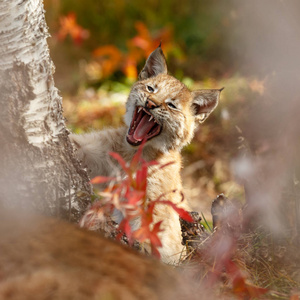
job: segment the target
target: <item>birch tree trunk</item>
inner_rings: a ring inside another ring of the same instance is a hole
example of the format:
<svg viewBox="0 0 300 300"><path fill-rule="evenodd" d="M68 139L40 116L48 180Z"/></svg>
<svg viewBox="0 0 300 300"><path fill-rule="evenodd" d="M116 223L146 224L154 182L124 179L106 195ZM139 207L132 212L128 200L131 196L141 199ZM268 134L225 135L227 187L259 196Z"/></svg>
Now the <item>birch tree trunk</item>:
<svg viewBox="0 0 300 300"><path fill-rule="evenodd" d="M0 162L0 205L13 207L17 209L33 209L48 215L56 216L73 221L77 221L90 202L91 189L88 176L74 156L62 113L62 100L53 82L54 65L50 58L47 42L48 30L45 20L42 0L0 0Z"/></svg>

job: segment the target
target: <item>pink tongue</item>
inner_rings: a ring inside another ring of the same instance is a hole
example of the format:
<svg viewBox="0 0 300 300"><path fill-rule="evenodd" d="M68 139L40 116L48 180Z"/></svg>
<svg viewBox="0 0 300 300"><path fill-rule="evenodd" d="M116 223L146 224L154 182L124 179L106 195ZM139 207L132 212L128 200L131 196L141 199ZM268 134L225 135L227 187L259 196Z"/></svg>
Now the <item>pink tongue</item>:
<svg viewBox="0 0 300 300"><path fill-rule="evenodd" d="M150 131L153 127L155 124L153 120L149 122L149 120L150 116L146 115L141 119L141 120L138 125L133 135L134 139L138 141L142 141Z"/></svg>

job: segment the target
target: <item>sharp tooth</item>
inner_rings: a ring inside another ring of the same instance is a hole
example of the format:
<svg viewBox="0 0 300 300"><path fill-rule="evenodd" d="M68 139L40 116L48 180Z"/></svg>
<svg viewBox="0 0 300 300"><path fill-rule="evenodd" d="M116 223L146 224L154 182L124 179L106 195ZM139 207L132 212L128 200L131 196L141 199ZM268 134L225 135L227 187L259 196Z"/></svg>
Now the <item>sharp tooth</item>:
<svg viewBox="0 0 300 300"><path fill-rule="evenodd" d="M153 118L153 116L151 114L149 121L147 122L150 122Z"/></svg>
<svg viewBox="0 0 300 300"><path fill-rule="evenodd" d="M142 108L141 106L138 110L138 114L142 109Z"/></svg>

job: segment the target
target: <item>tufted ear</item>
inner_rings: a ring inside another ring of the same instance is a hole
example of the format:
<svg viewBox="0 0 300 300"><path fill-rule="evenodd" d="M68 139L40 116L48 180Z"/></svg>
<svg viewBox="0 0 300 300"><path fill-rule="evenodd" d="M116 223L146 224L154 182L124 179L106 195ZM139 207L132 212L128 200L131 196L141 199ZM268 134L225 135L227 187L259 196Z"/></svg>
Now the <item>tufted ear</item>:
<svg viewBox="0 0 300 300"><path fill-rule="evenodd" d="M167 74L167 69L166 60L160 45L149 55L149 56L143 69L142 70L139 75L139 80L143 80L157 75L160 74Z"/></svg>
<svg viewBox="0 0 300 300"><path fill-rule="evenodd" d="M192 105L195 115L196 120L201 123L205 121L211 112L217 107L219 100L220 95L221 91L225 88L220 88L222 89L205 89L197 90L192 92L193 101Z"/></svg>

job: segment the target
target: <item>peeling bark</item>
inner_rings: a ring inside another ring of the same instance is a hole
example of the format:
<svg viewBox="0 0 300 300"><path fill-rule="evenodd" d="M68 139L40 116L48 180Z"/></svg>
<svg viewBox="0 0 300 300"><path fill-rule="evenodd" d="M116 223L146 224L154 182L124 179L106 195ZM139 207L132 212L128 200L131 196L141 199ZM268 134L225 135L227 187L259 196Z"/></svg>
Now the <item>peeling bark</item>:
<svg viewBox="0 0 300 300"><path fill-rule="evenodd" d="M13 207L19 209L33 209L48 215L56 216L73 221L78 220L90 202L91 188L87 174L81 167L74 155L62 113L62 100L54 84L53 78L54 66L51 60L46 39L49 35L45 21L43 5L41 0L12 0L8 1L0 1L0 142L0 195L1 205Z"/></svg>

